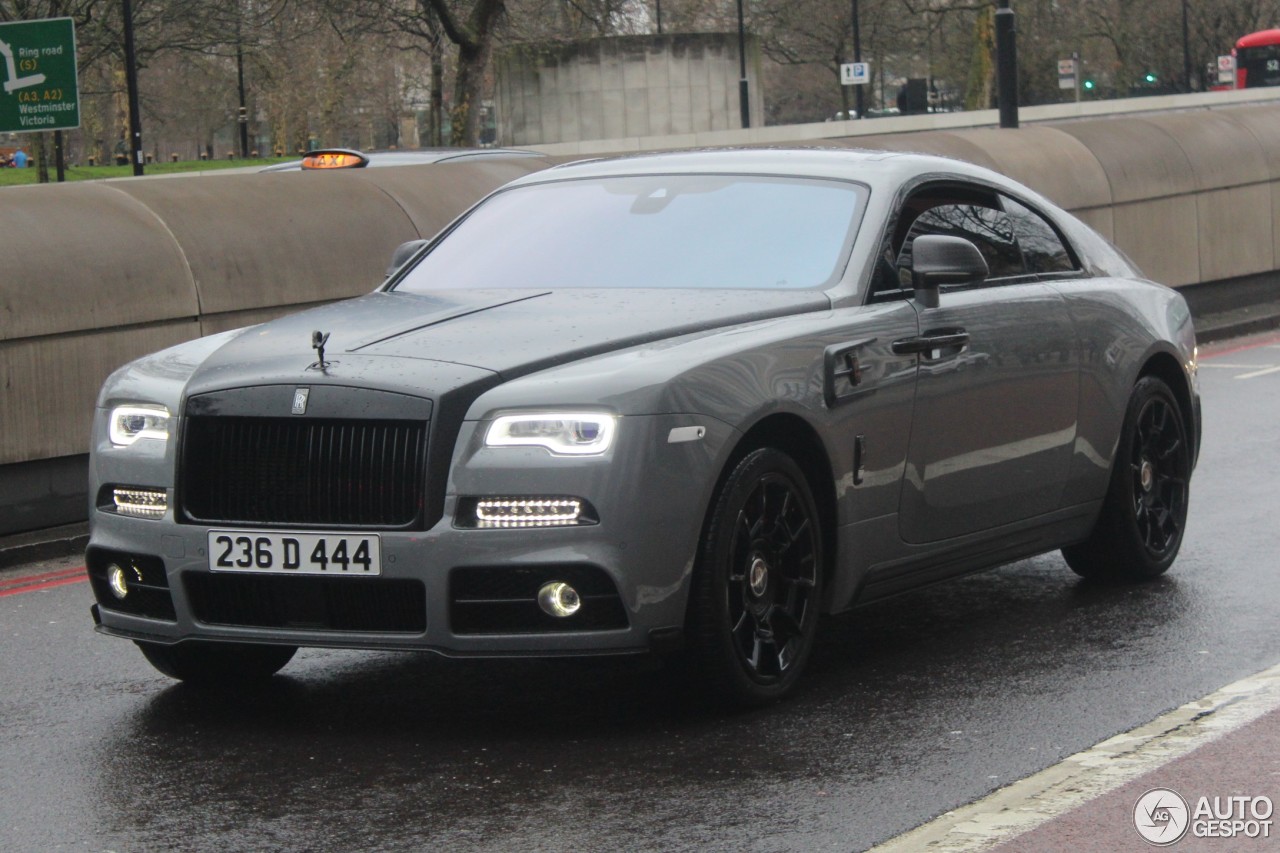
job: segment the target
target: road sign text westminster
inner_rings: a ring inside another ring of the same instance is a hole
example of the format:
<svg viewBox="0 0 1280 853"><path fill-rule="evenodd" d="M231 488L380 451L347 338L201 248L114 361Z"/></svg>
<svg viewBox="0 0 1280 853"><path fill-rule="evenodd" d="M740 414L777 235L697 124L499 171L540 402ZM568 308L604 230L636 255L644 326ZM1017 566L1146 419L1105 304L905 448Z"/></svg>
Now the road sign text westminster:
<svg viewBox="0 0 1280 853"><path fill-rule="evenodd" d="M74 24L70 18L0 23L0 125L0 132L31 132L72 129L80 126L80 111Z"/></svg>

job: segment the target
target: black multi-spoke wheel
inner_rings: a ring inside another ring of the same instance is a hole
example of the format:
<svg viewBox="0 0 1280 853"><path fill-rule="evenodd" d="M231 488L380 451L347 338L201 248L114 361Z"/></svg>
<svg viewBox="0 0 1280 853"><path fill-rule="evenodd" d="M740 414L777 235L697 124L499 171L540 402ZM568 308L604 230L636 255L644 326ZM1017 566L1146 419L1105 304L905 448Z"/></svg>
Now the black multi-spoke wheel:
<svg viewBox="0 0 1280 853"><path fill-rule="evenodd" d="M1163 381L1147 376L1136 384L1129 403L1107 496L1096 527L1087 541L1062 549L1067 562L1079 574L1088 578L1137 580L1158 577L1172 565L1181 544L1187 516L1192 454L1184 422L1177 400Z"/></svg>
<svg viewBox="0 0 1280 853"><path fill-rule="evenodd" d="M264 682L286 665L296 652L296 647L289 646L189 641L169 646L136 640L137 645L148 661L163 674L189 683L207 686L232 687Z"/></svg>
<svg viewBox="0 0 1280 853"><path fill-rule="evenodd" d="M774 701L790 690L798 678L813 645L820 603L823 558L818 514L812 493L802 471L789 456L767 447L747 455L727 477L713 505L694 582L691 609L691 642L701 673L715 693L735 703L751 705Z"/></svg>

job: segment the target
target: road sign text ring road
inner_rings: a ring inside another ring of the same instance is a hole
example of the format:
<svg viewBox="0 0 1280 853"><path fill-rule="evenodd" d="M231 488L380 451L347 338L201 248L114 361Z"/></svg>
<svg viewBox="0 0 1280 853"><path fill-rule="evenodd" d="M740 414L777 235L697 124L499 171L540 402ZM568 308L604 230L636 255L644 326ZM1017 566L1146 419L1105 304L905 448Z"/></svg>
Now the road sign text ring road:
<svg viewBox="0 0 1280 853"><path fill-rule="evenodd" d="M80 112L77 61L74 24L70 17L0 23L0 75L4 76L0 88L0 132L15 133L73 129L80 126Z"/></svg>

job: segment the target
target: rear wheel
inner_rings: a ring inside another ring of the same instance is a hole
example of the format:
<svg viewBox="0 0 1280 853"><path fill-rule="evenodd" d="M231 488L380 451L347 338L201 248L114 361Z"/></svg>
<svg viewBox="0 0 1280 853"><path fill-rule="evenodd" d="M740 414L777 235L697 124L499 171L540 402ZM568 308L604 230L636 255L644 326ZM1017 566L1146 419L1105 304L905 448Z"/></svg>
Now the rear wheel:
<svg viewBox="0 0 1280 853"><path fill-rule="evenodd" d="M714 502L693 581L690 635L691 653L703 686L718 698L737 705L759 705L779 699L793 688L810 654L815 638L822 587L822 540L816 503L802 470L787 454L767 447L753 452L738 463L722 485Z"/></svg>
<svg viewBox="0 0 1280 853"><path fill-rule="evenodd" d="M1085 542L1062 549L1070 568L1083 577L1106 580L1143 580L1160 576L1174 563L1182 540L1188 509L1191 450L1178 401L1166 384L1156 377L1143 377L1135 386L1127 410L1107 495L1094 530Z"/></svg>
<svg viewBox="0 0 1280 853"><path fill-rule="evenodd" d="M140 641L135 642L151 665L165 675L190 683L214 686L235 686L264 682L286 665L297 651L296 647L286 646L188 641L173 645L164 645Z"/></svg>

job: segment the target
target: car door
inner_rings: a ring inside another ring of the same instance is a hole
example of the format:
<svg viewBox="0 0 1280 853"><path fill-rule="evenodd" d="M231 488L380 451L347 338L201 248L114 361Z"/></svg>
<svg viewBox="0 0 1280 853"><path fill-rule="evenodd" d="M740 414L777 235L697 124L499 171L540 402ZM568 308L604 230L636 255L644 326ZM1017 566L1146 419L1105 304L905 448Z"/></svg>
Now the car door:
<svg viewBox="0 0 1280 853"><path fill-rule="evenodd" d="M942 287L938 308L919 308L920 340L900 342L900 349L919 349L917 389L905 477L899 505L900 534L907 543L931 543L995 528L1046 513L1058 508L1070 467L1076 430L1079 362L1074 331L1066 303L1058 292L1029 271L1012 221L997 194L971 187L933 188L908 200L902 217L910 221L898 254L899 268L909 269L911 242L923 233L966 237L982 251L991 271L983 283Z"/></svg>

